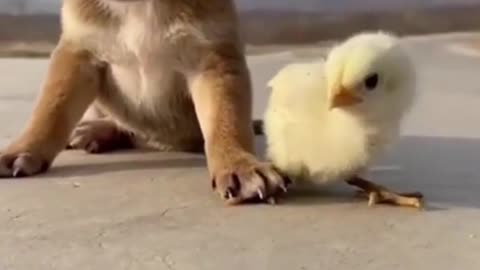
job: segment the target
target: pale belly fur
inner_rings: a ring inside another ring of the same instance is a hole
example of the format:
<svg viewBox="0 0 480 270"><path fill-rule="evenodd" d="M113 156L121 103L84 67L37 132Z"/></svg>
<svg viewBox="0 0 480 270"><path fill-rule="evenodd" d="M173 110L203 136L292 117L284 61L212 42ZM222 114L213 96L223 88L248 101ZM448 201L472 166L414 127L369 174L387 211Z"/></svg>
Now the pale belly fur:
<svg viewBox="0 0 480 270"><path fill-rule="evenodd" d="M91 36L87 28L84 39L90 41L86 44L96 55L98 59L106 64L106 84L101 90L94 104L101 111L122 127L146 139L161 148L190 148L201 144L202 137L197 119L185 78L181 74L181 63L176 60L178 49L172 49L173 45L166 36L173 35L171 30L162 28L158 25L146 19L143 14L132 12L126 18L124 23L117 29L108 29ZM152 20L159 20L155 15L150 14Z"/></svg>

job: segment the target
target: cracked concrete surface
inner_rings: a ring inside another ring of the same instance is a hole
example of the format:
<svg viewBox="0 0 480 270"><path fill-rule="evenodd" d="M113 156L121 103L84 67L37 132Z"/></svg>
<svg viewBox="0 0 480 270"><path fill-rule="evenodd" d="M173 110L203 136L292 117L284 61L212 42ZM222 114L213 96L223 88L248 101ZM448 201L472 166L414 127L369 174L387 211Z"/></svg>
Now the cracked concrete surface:
<svg viewBox="0 0 480 270"><path fill-rule="evenodd" d="M203 157L182 153L128 152L91 156L78 152L63 152L49 173L32 179L0 181L0 270L139 269L191 270L240 269L336 270L367 269L465 269L480 269L480 126L480 58L473 45L479 36L473 34L417 37L406 40L420 68L420 86L423 93L408 120L402 141L385 159L372 169L372 178L383 184L402 190L419 190L425 193L428 204L427 211L381 206L370 209L363 200L354 197L348 186L316 187L298 187L278 206L260 205L227 207L211 192ZM0 145L4 145L21 130L31 110L37 90L46 71L47 60L2 59L0 63L0 122ZM304 59L323 54L323 49L311 47L273 48L249 57L256 90L255 111L257 116L262 113L268 92L264 87L265 82L282 64L295 59ZM262 139L258 137L258 153L262 152Z"/></svg>

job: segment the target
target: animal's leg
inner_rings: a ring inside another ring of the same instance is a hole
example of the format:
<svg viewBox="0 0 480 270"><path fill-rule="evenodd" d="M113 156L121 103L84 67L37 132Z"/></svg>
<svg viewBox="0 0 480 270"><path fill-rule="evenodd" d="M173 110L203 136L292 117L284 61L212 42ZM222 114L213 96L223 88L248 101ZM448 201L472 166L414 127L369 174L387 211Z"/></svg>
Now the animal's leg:
<svg viewBox="0 0 480 270"><path fill-rule="evenodd" d="M235 204L258 198L265 200L274 195L280 190L286 191L286 184L284 179L270 164L259 162L255 156L253 147L254 139L254 133L252 128L251 109L251 88L249 75L244 58L233 45L226 45L221 48L216 48L203 59L199 72L190 78L190 86L195 107L205 142L207 161L212 180L212 186L228 203Z"/></svg>
<svg viewBox="0 0 480 270"><path fill-rule="evenodd" d="M95 104L91 105L80 122L75 128L70 137L67 149L82 149L89 153L103 153L123 149L129 149L134 147L134 135L126 130L121 128L111 119L100 111Z"/></svg>
<svg viewBox="0 0 480 270"><path fill-rule="evenodd" d="M101 69L96 64L90 53L78 50L67 43L61 42L53 53L45 85L29 122L22 134L0 154L0 177L12 177L29 176L47 170L58 153L65 148L70 134L74 127L96 96L101 83Z"/></svg>
<svg viewBox="0 0 480 270"><path fill-rule="evenodd" d="M359 177L354 177L347 181L348 184L359 188L368 196L369 200L369 206L381 203L387 203L399 206L403 206L419 208L423 208L423 194L419 192L409 193L398 193L390 190L382 186Z"/></svg>

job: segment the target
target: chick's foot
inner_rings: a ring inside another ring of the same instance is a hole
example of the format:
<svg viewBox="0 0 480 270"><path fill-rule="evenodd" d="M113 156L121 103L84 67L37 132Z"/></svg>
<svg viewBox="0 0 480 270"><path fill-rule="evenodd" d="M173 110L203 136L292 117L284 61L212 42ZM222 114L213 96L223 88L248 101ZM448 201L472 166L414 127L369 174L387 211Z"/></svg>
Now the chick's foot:
<svg viewBox="0 0 480 270"><path fill-rule="evenodd" d="M357 187L361 189L363 193L367 195L369 199L369 206L382 203L386 203L398 206L410 207L419 208L423 208L423 194L419 192L407 193L398 193L390 190L382 186L359 177L355 177L347 180L347 184Z"/></svg>

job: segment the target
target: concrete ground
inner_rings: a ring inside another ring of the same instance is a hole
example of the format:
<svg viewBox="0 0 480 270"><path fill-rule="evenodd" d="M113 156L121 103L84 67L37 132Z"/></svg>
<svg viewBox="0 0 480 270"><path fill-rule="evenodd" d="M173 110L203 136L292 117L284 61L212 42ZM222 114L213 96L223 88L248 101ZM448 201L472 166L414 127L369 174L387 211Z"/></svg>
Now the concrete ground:
<svg viewBox="0 0 480 270"><path fill-rule="evenodd" d="M383 184L402 190L418 190L425 193L428 205L425 211L385 206L367 207L366 202L353 196L353 191L346 186L297 188L277 206L259 205L227 207L211 192L203 157L196 155L129 152L92 156L79 152L61 153L49 174L32 179L0 181L0 270L138 269L193 270L240 269L304 270L401 269L480 269L480 127L480 53L474 49L478 34L454 34L448 35L410 38L406 41L419 66L421 95L407 122L402 141L387 158L372 169L372 178ZM0 124L0 145L5 145L21 130L32 108L35 96L46 70L47 60L2 59L0 63ZM271 48L249 57L256 89L255 115L261 115L268 92L264 86L267 79L283 64L296 59L307 59L323 53L323 49L310 47ZM258 153L262 153L262 139L258 138Z"/></svg>

